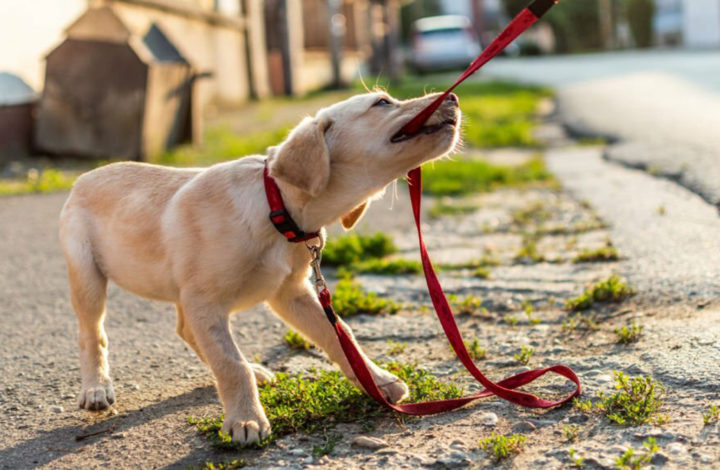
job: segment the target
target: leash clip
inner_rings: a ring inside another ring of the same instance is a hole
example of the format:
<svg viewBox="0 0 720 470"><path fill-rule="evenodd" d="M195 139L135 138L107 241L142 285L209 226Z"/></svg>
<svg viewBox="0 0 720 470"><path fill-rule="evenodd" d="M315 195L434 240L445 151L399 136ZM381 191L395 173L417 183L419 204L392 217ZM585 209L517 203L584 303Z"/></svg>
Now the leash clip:
<svg viewBox="0 0 720 470"><path fill-rule="evenodd" d="M311 254L311 260L310 264L313 271L314 282L316 291L319 295L324 290L328 289L328 287L321 271L322 250L325 242L323 237L318 237L320 244L312 244L306 241L306 246Z"/></svg>

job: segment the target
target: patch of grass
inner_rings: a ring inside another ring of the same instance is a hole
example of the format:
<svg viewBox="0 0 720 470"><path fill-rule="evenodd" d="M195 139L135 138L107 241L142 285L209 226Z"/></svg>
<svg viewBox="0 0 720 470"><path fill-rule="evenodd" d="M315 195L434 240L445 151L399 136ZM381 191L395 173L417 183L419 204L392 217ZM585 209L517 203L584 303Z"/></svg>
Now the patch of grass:
<svg viewBox="0 0 720 470"><path fill-rule="evenodd" d="M514 354L513 358L521 364L527 365L531 359L534 352L534 347L522 346L520 353Z"/></svg>
<svg viewBox="0 0 720 470"><path fill-rule="evenodd" d="M337 371L319 371L314 369L304 375L293 375L278 373L273 384L265 384L258 387L260 398L272 427L272 435L259 446L263 447L280 437L297 432L303 432L309 434L320 432L327 434L327 430L336 423L363 423L392 412L379 406L374 400L356 388ZM440 400L461 397L463 390L457 386L439 381L428 372L412 364L403 364L392 362L384 365L386 369L395 374L410 387L410 401ZM220 433L223 417L214 418L188 417L188 423L195 426L200 433L210 440L212 446L221 449L237 449L242 447L230 441L230 436ZM323 450L327 450L331 439L328 439Z"/></svg>
<svg viewBox="0 0 720 470"><path fill-rule="evenodd" d="M239 158L250 155L265 153L266 149L283 141L293 126L284 126L273 129L257 131L250 133L236 133L226 126L217 126L208 129L205 133L203 146L183 145L151 158L154 163L176 166L203 166Z"/></svg>
<svg viewBox="0 0 720 470"><path fill-rule="evenodd" d="M614 371L616 393L608 395L602 392L598 393L599 402L576 400L575 405L582 411L588 413L601 412L611 421L617 424L638 426L646 423L661 424L667 422L668 416L658 414L663 402L662 398L665 392L665 388L652 378L643 376L629 377L620 371Z"/></svg>
<svg viewBox="0 0 720 470"><path fill-rule="evenodd" d="M535 116L538 105L542 99L551 95L551 90L544 88L506 82L467 82L456 91L459 97L464 118L470 125L465 129L464 140L472 146L489 147L513 146L536 147L541 144L532 136L536 120ZM444 90L450 83L427 83L425 79L408 78L398 85L389 88L389 92L395 97L402 99L421 96L427 92Z"/></svg>
<svg viewBox="0 0 720 470"><path fill-rule="evenodd" d="M403 342L399 342L391 340L388 340L389 346L390 346L387 352L388 355L394 356L402 354L407 348L407 343Z"/></svg>
<svg viewBox="0 0 720 470"><path fill-rule="evenodd" d="M619 255L617 249L611 245L607 245L596 249L585 249L578 253L573 260L573 263L607 262L611 261L615 261L619 259Z"/></svg>
<svg viewBox="0 0 720 470"><path fill-rule="evenodd" d="M412 402L440 400L444 400L458 398L463 395L463 388L454 384L441 382L426 370L421 368L414 364L404 364L397 362L391 362L383 365L384 368L395 375L406 383L410 389L407 401Z"/></svg>
<svg viewBox="0 0 720 470"><path fill-rule="evenodd" d="M608 279L598 282L579 296L566 301L566 309L573 311L580 311L589 309L597 302L620 302L634 294L634 290L628 286L624 280L613 273Z"/></svg>
<svg viewBox="0 0 720 470"><path fill-rule="evenodd" d="M516 326L517 325L519 321L519 317L517 315L513 315L507 314L509 315L505 315L504 320L507 323L512 326Z"/></svg>
<svg viewBox="0 0 720 470"><path fill-rule="evenodd" d="M402 258L392 259L370 258L350 265L349 269L357 273L368 273L388 275L419 274L423 272L422 265L419 261L403 259Z"/></svg>
<svg viewBox="0 0 720 470"><path fill-rule="evenodd" d="M360 283L351 277L344 277L338 281L332 297L332 305L339 316L345 317L360 314L376 315L385 313L392 314L400 310L401 305L393 300L380 297L374 292L367 292Z"/></svg>
<svg viewBox="0 0 720 470"><path fill-rule="evenodd" d="M472 202L459 201L451 198L442 198L435 201L435 202L428 212L430 218L436 219L445 216L466 215L474 212L479 209L479 204Z"/></svg>
<svg viewBox="0 0 720 470"><path fill-rule="evenodd" d="M518 434L512 434L507 436L493 432L490 437L483 439L479 442L479 445L482 449L493 457L495 461L500 461L508 457L521 451L526 441L526 436Z"/></svg>
<svg viewBox="0 0 720 470"><path fill-rule="evenodd" d="M657 209L657 214L661 216L664 216L666 213L666 209L664 205L659 205Z"/></svg>
<svg viewBox="0 0 720 470"><path fill-rule="evenodd" d="M539 252L537 245L537 237L533 234L524 234L522 240L522 244L515 256L516 261L524 263L535 263L542 262L546 260L545 256Z"/></svg>
<svg viewBox="0 0 720 470"><path fill-rule="evenodd" d="M447 298L450 305L455 314L461 314L470 315L479 313L484 315L487 314L487 310L482 307L482 299L480 296L468 295L461 298L454 294L448 294Z"/></svg>
<svg viewBox="0 0 720 470"><path fill-rule="evenodd" d="M629 326L623 326L620 328L613 329L617 337L616 342L620 344L629 344L638 341L642 333L644 327L642 325L638 325L634 320Z"/></svg>
<svg viewBox="0 0 720 470"><path fill-rule="evenodd" d="M566 441L571 442L577 439L580 429L577 425L569 424L562 427L561 432Z"/></svg>
<svg viewBox="0 0 720 470"><path fill-rule="evenodd" d="M71 189L75 180L75 176L67 174L57 169L48 168L43 170L33 169L29 170L24 180L0 180L0 196L39 193L48 193L62 191Z"/></svg>
<svg viewBox="0 0 720 470"><path fill-rule="evenodd" d="M539 324L542 320L538 317L534 316L532 309L531 311L525 310L525 313L528 319L528 324L532 326Z"/></svg>
<svg viewBox="0 0 720 470"><path fill-rule="evenodd" d="M245 467L249 464L245 459L233 459L235 460L224 462L214 462L206 461L202 466L198 467L189 467L185 470L233 470Z"/></svg>
<svg viewBox="0 0 720 470"><path fill-rule="evenodd" d="M322 259L325 264L335 266L348 266L355 263L372 258L382 258L397 252L397 248L392 238L382 232L378 232L372 235L362 235L355 233L343 235L334 239L328 239L323 252Z"/></svg>
<svg viewBox="0 0 720 470"><path fill-rule="evenodd" d="M488 268L484 267L477 267L472 271L471 276L475 278L484 279L489 279L491 275L490 271Z"/></svg>
<svg viewBox="0 0 720 470"><path fill-rule="evenodd" d="M523 208L517 209L512 212L512 221L515 225L522 226L526 226L532 223L541 223L550 219L552 215L544 201L536 201Z"/></svg>
<svg viewBox="0 0 720 470"><path fill-rule="evenodd" d="M711 405L706 413L703 414L703 422L706 426L712 423L712 422L716 422L720 421L720 410L717 405Z"/></svg>
<svg viewBox="0 0 720 470"><path fill-rule="evenodd" d="M325 455L332 453L337 443L341 441L343 436L337 433L333 433L325 436L325 443L322 445L317 445L313 447L312 453L315 458L320 458Z"/></svg>
<svg viewBox="0 0 720 470"><path fill-rule="evenodd" d="M515 166L495 165L483 160L470 159L442 160L427 166L423 174L423 191L428 194L439 196L458 196L490 191L501 186L521 186L533 183L547 183L552 182L553 178L541 158L536 157L520 165Z"/></svg>
<svg viewBox="0 0 720 470"><path fill-rule="evenodd" d="M572 316L562 321L561 327L562 331L566 333L572 332L578 328L585 330L596 330L599 328L597 324L594 319L594 315L584 315L581 313L577 313Z"/></svg>
<svg viewBox="0 0 720 470"><path fill-rule="evenodd" d="M482 360L486 358L487 354L486 348L482 347L477 339L473 339L473 341L463 341L465 347L468 352L469 356L474 360ZM448 348L453 352L452 346L448 343Z"/></svg>
<svg viewBox="0 0 720 470"><path fill-rule="evenodd" d="M649 437L643 444L644 449L641 454L636 452L634 449L629 449L621 456L616 459L615 462L619 470L639 470L648 465L649 465L653 457L659 450L655 438Z"/></svg>
<svg viewBox="0 0 720 470"><path fill-rule="evenodd" d="M585 459L586 458L576 455L576 449L572 448L568 450L568 455L571 462L571 467L576 468L583 468Z"/></svg>
<svg viewBox="0 0 720 470"><path fill-rule="evenodd" d="M442 270L449 270L472 269L500 266L500 260L496 257L491 255L485 254L480 258L471 260L467 262L462 263L446 264L441 264L437 267Z"/></svg>
<svg viewBox="0 0 720 470"><path fill-rule="evenodd" d="M310 342L297 332L293 330L287 330L284 336L285 343L292 349L299 350L307 350L313 347L313 346Z"/></svg>

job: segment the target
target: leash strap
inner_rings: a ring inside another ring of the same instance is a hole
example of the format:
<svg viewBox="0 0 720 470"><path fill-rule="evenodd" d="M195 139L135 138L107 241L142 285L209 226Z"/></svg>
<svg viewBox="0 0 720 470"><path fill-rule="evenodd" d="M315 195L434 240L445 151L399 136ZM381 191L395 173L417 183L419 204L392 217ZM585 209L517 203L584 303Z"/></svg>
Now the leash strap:
<svg viewBox="0 0 720 470"><path fill-rule="evenodd" d="M430 116L435 112L449 94L460 84L503 50L521 34L531 26L551 8L558 0L536 0L520 12L480 55L476 58L451 86L405 125L398 133L411 135L417 133Z"/></svg>
<svg viewBox="0 0 720 470"><path fill-rule="evenodd" d="M578 376L565 365L555 365L547 368L525 371L502 380L496 383L487 378L475 365L465 346L446 297L435 272L422 236L421 223L421 207L422 181L420 167L408 173L409 188L423 268L432 302L443 329L454 351L464 366L486 389L474 395L455 399L395 405L390 403L379 389L358 348L339 322L331 304L331 294L325 286L319 293L319 300L329 320L334 327L342 348L358 380L368 394L380 403L396 411L412 415L428 415L456 409L477 399L494 395L516 404L532 408L548 408L566 403L581 394L581 385ZM457 86L500 52L517 37L534 23L555 4L557 0L535 0L517 15L507 27L479 57L473 62L454 84L404 126L398 133L412 134L417 132L444 100ZM560 401L550 401L515 389L531 382L551 371L568 379L577 385L575 391Z"/></svg>
<svg viewBox="0 0 720 470"><path fill-rule="evenodd" d="M494 395L521 406L532 408L549 408L566 403L581 394L581 385L578 377L571 369L563 365L556 365L545 368L525 371L504 379L496 383L487 378L475 365L465 346L446 297L435 272L422 236L420 215L422 187L421 174L419 168L409 172L409 186L414 218L418 236L421 257L428 288L437 316L454 351L464 366L485 389L477 394L463 398L396 405L389 402L379 389L356 345L344 329L331 304L331 294L326 287L319 292L319 300L329 320L334 327L342 348L358 380L368 394L381 404L399 412L412 415L428 415L453 410L477 399ZM556 401L550 401L515 389L527 384L549 372L553 372L568 379L576 385L575 391L563 399Z"/></svg>

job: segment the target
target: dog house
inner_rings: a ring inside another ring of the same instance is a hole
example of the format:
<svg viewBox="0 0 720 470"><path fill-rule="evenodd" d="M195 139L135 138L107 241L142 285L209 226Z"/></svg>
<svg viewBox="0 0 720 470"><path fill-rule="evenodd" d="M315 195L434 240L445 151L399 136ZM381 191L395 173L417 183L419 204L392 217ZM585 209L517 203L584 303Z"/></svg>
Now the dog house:
<svg viewBox="0 0 720 470"><path fill-rule="evenodd" d="M66 38L47 55L45 86L37 109L35 143L38 148L49 153L90 157L100 159L119 159L144 160L192 137L192 109L193 68L157 24L152 24L146 32L133 32L109 6L89 9L66 30Z"/></svg>

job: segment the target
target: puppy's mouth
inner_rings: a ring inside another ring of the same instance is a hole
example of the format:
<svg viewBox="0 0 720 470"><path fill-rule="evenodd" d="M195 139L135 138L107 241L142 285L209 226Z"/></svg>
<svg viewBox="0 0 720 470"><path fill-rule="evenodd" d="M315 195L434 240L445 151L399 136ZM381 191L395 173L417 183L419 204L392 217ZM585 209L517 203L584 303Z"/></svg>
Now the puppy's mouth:
<svg viewBox="0 0 720 470"><path fill-rule="evenodd" d="M410 140L421 135L427 135L435 133L445 128L450 127L454 128L457 124L457 118L450 119L447 119L439 123L431 125L424 125L416 132L411 134L407 134L400 131L393 135L390 139L391 143L398 143Z"/></svg>

